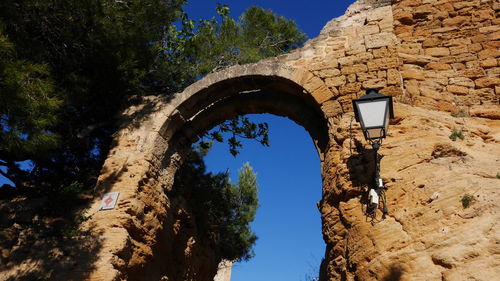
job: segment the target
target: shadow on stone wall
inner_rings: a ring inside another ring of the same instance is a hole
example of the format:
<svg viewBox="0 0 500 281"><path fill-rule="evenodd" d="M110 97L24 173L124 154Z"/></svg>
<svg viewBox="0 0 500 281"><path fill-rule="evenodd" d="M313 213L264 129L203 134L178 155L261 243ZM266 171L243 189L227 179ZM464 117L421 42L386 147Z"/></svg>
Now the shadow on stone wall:
<svg viewBox="0 0 500 281"><path fill-rule="evenodd" d="M13 199L0 201L0 280L8 281L23 280L86 280L93 269L97 255L102 245L102 241L97 237L89 234L77 232L70 221L66 218L44 215L44 207L55 203L46 198L15 198ZM68 210L68 215L70 217L69 213L75 213Z"/></svg>
<svg viewBox="0 0 500 281"><path fill-rule="evenodd" d="M402 267L396 264L393 264L390 268L388 274L381 279L383 281L398 281L402 280L402 278L404 271Z"/></svg>

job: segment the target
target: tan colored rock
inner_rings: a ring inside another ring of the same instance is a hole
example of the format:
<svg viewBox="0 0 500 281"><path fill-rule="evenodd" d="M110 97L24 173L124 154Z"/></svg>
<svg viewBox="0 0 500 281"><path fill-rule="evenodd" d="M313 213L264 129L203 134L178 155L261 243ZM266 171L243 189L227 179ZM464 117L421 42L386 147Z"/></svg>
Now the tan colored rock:
<svg viewBox="0 0 500 281"><path fill-rule="evenodd" d="M330 87L337 87L343 85L345 85L346 81L346 76L342 75L343 76L339 76L328 78L325 81L326 85Z"/></svg>
<svg viewBox="0 0 500 281"><path fill-rule="evenodd" d="M451 65L450 64L435 62L431 62L427 64L426 63L426 68L434 70L448 70L452 69Z"/></svg>
<svg viewBox="0 0 500 281"><path fill-rule="evenodd" d="M364 42L367 48L371 49L374 48L378 48L386 46L390 46L394 45L397 41L396 36L392 33L384 32L376 34L368 35L364 35Z"/></svg>
<svg viewBox="0 0 500 281"><path fill-rule="evenodd" d="M498 49L484 49L478 53L479 57L479 59L484 59L500 57L500 50Z"/></svg>
<svg viewBox="0 0 500 281"><path fill-rule="evenodd" d="M450 18L443 20L443 26L447 27L450 26L454 26L452 27L459 26L468 20L469 18L465 16L455 16L457 17Z"/></svg>
<svg viewBox="0 0 500 281"><path fill-rule="evenodd" d="M377 89L385 87L387 85L387 81L384 76L384 80L380 78L367 80L362 83L363 87L363 88L367 89L372 88L377 88Z"/></svg>
<svg viewBox="0 0 500 281"><path fill-rule="evenodd" d="M471 88L475 86L474 82L472 79L463 77L451 77L453 78L449 78L449 84L453 85L457 85L466 87Z"/></svg>
<svg viewBox="0 0 500 281"><path fill-rule="evenodd" d="M483 77L485 78L480 78L475 80L475 83L476 87L483 88L490 87L498 85L500 85L500 77Z"/></svg>
<svg viewBox="0 0 500 281"><path fill-rule="evenodd" d="M395 68L399 66L400 62L398 58L396 57L390 57L392 58L387 58L375 59L367 62L367 66L369 71L385 69Z"/></svg>
<svg viewBox="0 0 500 281"><path fill-rule="evenodd" d="M480 63L481 67L486 68L488 68L498 66L498 60L493 58L489 58L491 59L488 59L480 61Z"/></svg>
<svg viewBox="0 0 500 281"><path fill-rule="evenodd" d="M450 55L450 51L448 48L440 47L436 47L432 48L426 48L425 51L425 55L437 57L448 56Z"/></svg>
<svg viewBox="0 0 500 281"><path fill-rule="evenodd" d="M361 84L359 83L348 83L348 84L341 86L340 87L340 93L343 95L352 93L356 93L360 91L361 89Z"/></svg>
<svg viewBox="0 0 500 281"><path fill-rule="evenodd" d="M356 65L349 66L345 66L341 68L341 73L345 75L358 73L367 71L367 66L364 64L354 64Z"/></svg>
<svg viewBox="0 0 500 281"><path fill-rule="evenodd" d="M450 85L446 87L447 91L454 94L465 95L469 93L469 88L462 86L454 85Z"/></svg>

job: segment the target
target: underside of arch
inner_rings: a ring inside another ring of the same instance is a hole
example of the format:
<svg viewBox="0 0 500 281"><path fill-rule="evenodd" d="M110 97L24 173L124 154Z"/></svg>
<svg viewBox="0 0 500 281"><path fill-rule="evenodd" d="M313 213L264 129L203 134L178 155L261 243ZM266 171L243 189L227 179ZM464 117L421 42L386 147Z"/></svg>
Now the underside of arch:
<svg viewBox="0 0 500 281"><path fill-rule="evenodd" d="M292 81L285 78L276 76L248 75L224 80L213 84L195 93L178 106L169 119L173 122L166 122L160 132L165 139L169 139L177 144L189 145L194 142L208 130L224 121L241 115L257 113L268 113L289 118L306 129L311 136L320 155L325 152L328 142L328 129L326 120L318 104L309 92L301 86Z"/></svg>

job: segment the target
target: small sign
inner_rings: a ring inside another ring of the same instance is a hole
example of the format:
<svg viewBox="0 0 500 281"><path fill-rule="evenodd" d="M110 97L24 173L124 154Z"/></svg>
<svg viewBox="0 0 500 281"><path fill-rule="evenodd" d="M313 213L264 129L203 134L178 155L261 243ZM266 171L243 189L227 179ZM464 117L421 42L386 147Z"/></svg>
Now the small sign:
<svg viewBox="0 0 500 281"><path fill-rule="evenodd" d="M101 208L99 209L103 210L114 209L115 206L118 198L119 196L119 192L113 192L109 193L106 193L103 197L101 201Z"/></svg>

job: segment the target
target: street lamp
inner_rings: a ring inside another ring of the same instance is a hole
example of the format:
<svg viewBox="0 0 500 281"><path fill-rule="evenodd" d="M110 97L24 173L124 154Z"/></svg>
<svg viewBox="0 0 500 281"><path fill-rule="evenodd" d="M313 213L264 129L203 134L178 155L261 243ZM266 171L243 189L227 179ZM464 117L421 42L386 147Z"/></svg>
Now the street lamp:
<svg viewBox="0 0 500 281"><path fill-rule="evenodd" d="M364 135L366 140L371 143L375 154L375 170L374 185L369 191L369 208L373 214L378 207L379 201L379 197L383 195L384 203L383 211L385 215L388 212L385 200L384 187L382 180L380 177L380 161L383 156L377 153L383 139L387 136L389 121L390 119L394 118L392 96L386 96L380 93L375 89L368 89L365 95L358 99L353 100L353 107L356 121L360 123Z"/></svg>

